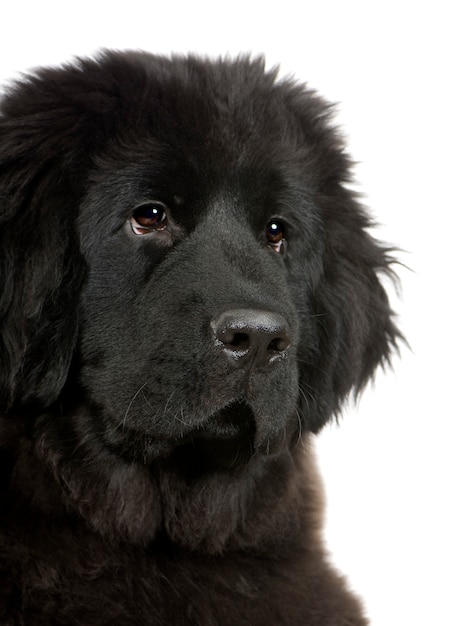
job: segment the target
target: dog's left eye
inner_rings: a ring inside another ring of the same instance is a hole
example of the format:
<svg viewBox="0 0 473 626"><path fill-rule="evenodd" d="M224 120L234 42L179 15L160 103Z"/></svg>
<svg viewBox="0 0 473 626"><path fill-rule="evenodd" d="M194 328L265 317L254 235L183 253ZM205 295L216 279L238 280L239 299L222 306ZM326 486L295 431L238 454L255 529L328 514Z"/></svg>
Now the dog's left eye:
<svg viewBox="0 0 473 626"><path fill-rule="evenodd" d="M273 219L267 223L265 231L266 238L269 245L277 252L282 252L284 247L285 241L285 232L283 223L279 220Z"/></svg>
<svg viewBox="0 0 473 626"><path fill-rule="evenodd" d="M165 230L167 226L167 207L161 202L146 202L135 207L130 222L133 232L138 235L142 235L154 231Z"/></svg>

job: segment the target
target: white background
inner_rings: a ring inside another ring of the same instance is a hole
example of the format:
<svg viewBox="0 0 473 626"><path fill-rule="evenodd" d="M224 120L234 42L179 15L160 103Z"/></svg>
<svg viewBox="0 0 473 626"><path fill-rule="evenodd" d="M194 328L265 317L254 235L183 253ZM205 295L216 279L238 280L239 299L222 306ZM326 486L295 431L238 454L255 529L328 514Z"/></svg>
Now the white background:
<svg viewBox="0 0 473 626"><path fill-rule="evenodd" d="M393 302L412 348L395 361L395 373L380 374L357 407L348 407L340 426L327 428L316 444L327 490L327 542L335 561L363 597L374 626L473 626L472 416L470 389L472 374L471 182L472 158L473 72L472 19L467 13L467 2L341 0L276 2L206 0L194 1L61 2L20 0L0 9L0 79L2 83L22 70L44 64L57 64L75 55L89 54L102 47L139 48L161 53L194 51L210 55L247 51L266 54L269 66L279 63L284 74L290 73L315 88L328 99L340 103L338 119L347 136L350 151L359 164L355 175L381 227L378 236L407 250L400 257L413 271L400 268L404 294Z"/></svg>

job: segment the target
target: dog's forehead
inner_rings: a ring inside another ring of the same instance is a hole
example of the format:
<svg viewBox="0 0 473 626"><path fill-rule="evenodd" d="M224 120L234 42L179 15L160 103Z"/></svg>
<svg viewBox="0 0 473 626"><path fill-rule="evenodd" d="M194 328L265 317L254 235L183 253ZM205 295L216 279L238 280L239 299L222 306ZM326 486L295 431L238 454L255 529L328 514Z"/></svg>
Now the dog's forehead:
<svg viewBox="0 0 473 626"><path fill-rule="evenodd" d="M115 121L113 131L114 141L116 129L128 142L134 135L141 148L158 139L163 154L177 148L191 159L238 164L253 159L255 164L270 159L277 160L295 152L308 142L303 128L309 100L316 115L319 102L301 89L288 89L288 84L277 82L275 73L265 72L263 65L256 63L215 63L184 59L175 59L163 67L159 59L153 58L148 65L141 63L134 67L135 79L140 86L136 91L128 90L119 92L116 102L110 112ZM304 98L308 101L304 106L301 102Z"/></svg>
<svg viewBox="0 0 473 626"><path fill-rule="evenodd" d="M246 128L238 135L231 125L226 126L222 119L216 119L212 128L191 126L186 129L175 120L170 124L164 124L158 117L154 123L148 122L147 128L138 125L132 128L126 128L119 145L113 141L105 145L94 160L94 167L88 176L93 188L106 198L111 199L115 196L128 197L130 201L146 200L159 198L179 207L191 200L196 207L201 202L207 204L216 197L231 196L236 201L258 204L288 194L291 187L303 188L304 169L301 165L298 169L296 182L294 170L287 166L289 161L296 158L277 136L265 136L263 142L261 135L249 135ZM306 179L313 179L312 169Z"/></svg>

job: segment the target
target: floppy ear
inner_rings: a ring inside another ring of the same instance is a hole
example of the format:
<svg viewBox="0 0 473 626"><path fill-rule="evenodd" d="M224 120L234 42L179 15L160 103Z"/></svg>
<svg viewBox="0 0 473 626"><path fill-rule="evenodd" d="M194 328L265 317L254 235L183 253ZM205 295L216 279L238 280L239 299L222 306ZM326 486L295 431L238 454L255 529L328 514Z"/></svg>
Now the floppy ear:
<svg viewBox="0 0 473 626"><path fill-rule="evenodd" d="M82 72L81 86L70 84L74 79L73 73L60 70L42 70L12 88L1 104L0 135L0 410L7 411L23 406L41 408L56 400L65 382L76 342L78 322L77 301L85 270L79 251L74 222L87 167L89 150L96 137L93 113L84 105L88 86ZM75 81L81 73L77 68ZM93 95L87 96L93 103Z"/></svg>
<svg viewBox="0 0 473 626"><path fill-rule="evenodd" d="M325 233L322 274L319 280L310 287L310 301L313 314L313 342L303 359L314 364L313 369L303 368L301 380L301 389L305 398L311 398L306 403L309 412L308 423L315 433L333 415L338 414L343 402L351 392L360 393L378 366L389 364L391 355L403 338L395 324L386 292L380 279L384 276L395 280L392 264L396 261L391 256L391 250L378 243L368 232L371 222L350 191L342 185L336 185L336 189L320 198L319 206L323 214Z"/></svg>

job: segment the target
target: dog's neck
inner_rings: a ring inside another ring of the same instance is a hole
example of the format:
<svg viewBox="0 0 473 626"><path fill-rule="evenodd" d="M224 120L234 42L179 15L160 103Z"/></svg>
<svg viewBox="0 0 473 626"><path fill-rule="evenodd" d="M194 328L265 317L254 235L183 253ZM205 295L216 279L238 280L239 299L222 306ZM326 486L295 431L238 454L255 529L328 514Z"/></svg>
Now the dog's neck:
<svg viewBox="0 0 473 626"><path fill-rule="evenodd" d="M13 473L12 486L38 514L74 517L108 541L148 545L159 536L165 536L174 544L183 548L215 555L229 549L255 549L263 541L268 550L272 544L289 544L301 533L300 522L308 497L307 475L301 481L301 474L306 474L306 464L311 461L301 445L291 451L287 450L272 456L257 455L237 471L221 470L200 476L179 472L182 461L174 465L171 457L148 466L124 460L102 445L92 426L84 428L84 418L58 416L47 414L37 420L32 435L18 438L19 460ZM242 511L251 511L251 516L243 516Z"/></svg>

